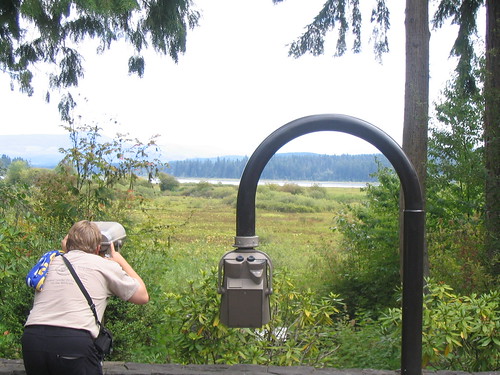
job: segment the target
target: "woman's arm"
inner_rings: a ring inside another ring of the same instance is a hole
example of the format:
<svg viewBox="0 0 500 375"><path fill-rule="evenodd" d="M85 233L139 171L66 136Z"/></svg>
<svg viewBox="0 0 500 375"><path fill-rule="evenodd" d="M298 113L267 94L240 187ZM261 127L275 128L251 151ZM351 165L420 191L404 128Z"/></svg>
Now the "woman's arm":
<svg viewBox="0 0 500 375"><path fill-rule="evenodd" d="M120 253L115 250L113 243L110 243L110 260L114 261L119 264L126 273L131 277L135 279L139 282L139 287L136 291L128 301L135 304L146 304L149 300L149 295L146 288L145 284L142 279L135 271Z"/></svg>

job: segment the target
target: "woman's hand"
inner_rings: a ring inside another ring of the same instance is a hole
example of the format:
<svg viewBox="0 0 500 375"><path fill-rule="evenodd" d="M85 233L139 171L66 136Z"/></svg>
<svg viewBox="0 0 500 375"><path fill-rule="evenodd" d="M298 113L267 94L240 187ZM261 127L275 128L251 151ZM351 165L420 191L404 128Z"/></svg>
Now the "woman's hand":
<svg viewBox="0 0 500 375"><path fill-rule="evenodd" d="M112 259L116 253L117 253L115 249L114 244L112 241L109 246L110 246L109 253L109 258L111 258Z"/></svg>

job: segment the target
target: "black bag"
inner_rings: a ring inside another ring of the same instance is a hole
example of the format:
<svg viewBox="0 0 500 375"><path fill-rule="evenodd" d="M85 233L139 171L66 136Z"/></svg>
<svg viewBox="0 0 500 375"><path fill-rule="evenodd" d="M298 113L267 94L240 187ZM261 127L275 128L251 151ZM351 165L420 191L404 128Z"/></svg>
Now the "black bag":
<svg viewBox="0 0 500 375"><path fill-rule="evenodd" d="M99 353L103 357L112 353L113 349L113 338L111 332L103 326L101 324L100 329L100 331L98 336L95 340L94 342L95 346Z"/></svg>
<svg viewBox="0 0 500 375"><path fill-rule="evenodd" d="M84 295L95 318L96 323L99 328L99 333L98 337L94 340L94 344L101 358L112 353L113 342L113 338L111 332L102 325L98 318L94 303L82 283L68 259L63 255L62 256L64 261L75 281Z"/></svg>

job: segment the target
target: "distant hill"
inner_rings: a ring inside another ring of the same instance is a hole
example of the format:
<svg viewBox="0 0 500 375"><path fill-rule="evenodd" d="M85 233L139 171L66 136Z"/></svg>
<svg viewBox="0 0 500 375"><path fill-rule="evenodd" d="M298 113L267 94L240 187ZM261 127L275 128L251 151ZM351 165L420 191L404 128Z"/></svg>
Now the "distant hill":
<svg viewBox="0 0 500 375"><path fill-rule="evenodd" d="M376 158L384 165L390 164L382 154L354 155L323 155L312 153L283 153L275 155L264 169L261 178L266 179L325 181L358 181L363 182L374 181L370 175L377 170ZM162 151L165 160L176 160L170 162L166 172L176 177L209 178L224 178L239 179L248 160L247 156L232 155L207 158L184 158L189 155L197 155L200 151L181 148L171 145L168 153ZM52 135L38 134L36 135L0 135L0 155L5 155L12 159L19 157L29 162L32 167L54 168L63 156L59 151L60 148L67 148L71 146L69 134ZM165 146L158 146L163 150Z"/></svg>
<svg viewBox="0 0 500 375"><path fill-rule="evenodd" d="M320 181L354 181L363 182L374 181L372 174L377 171L377 160L384 166L390 165L387 159L381 154L347 155L323 155L311 153L286 153L274 155L264 169L261 177L262 179L295 181L299 180ZM220 157L207 159L191 159L169 163L170 168L166 172L176 177L217 178L240 179L248 159L247 157L233 158Z"/></svg>

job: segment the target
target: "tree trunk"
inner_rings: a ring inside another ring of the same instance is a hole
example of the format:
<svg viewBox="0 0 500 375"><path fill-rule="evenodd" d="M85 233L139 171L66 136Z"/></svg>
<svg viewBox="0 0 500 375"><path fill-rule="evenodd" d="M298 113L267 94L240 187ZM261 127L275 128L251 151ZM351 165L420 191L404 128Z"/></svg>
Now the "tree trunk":
<svg viewBox="0 0 500 375"><path fill-rule="evenodd" d="M492 275L498 275L500 271L499 263L500 239L500 2L496 0L486 0L486 66L485 89L485 117L484 128L486 179L485 189L486 209L486 254L491 261Z"/></svg>
<svg viewBox="0 0 500 375"><path fill-rule="evenodd" d="M428 7L428 0L406 0L406 16L405 20L406 48L405 103L404 109L403 150L407 155L414 166L421 184L423 195L425 202L425 190L427 155L428 133L429 83L429 41L430 37ZM424 254L424 275L428 276L428 259L426 248Z"/></svg>

